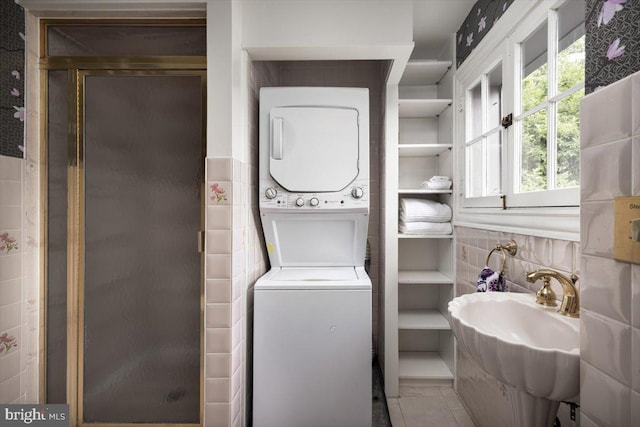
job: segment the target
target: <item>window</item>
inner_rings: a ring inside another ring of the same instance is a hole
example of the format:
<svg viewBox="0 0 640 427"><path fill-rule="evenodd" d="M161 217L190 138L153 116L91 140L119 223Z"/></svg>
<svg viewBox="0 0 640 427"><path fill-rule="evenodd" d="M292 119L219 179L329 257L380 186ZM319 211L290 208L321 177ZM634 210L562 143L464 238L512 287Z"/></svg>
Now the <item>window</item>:
<svg viewBox="0 0 640 427"><path fill-rule="evenodd" d="M542 2L527 11L519 11L522 20L501 24L512 26L501 39L491 40L471 60L470 64L463 64L458 80L460 101L459 130L464 136L457 139L464 142L461 166L464 171L464 192L461 196L461 207L501 208L504 202L508 208L577 206L579 201L579 101L584 95L584 1L567 0L549 8L550 2ZM502 127L502 118L512 113L512 126Z"/></svg>

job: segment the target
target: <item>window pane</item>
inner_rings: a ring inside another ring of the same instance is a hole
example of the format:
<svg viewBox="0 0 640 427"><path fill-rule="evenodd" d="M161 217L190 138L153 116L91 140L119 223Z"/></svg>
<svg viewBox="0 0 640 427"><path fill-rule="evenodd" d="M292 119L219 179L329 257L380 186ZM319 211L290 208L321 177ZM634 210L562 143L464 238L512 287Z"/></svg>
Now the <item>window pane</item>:
<svg viewBox="0 0 640 427"><path fill-rule="evenodd" d="M579 117L579 101L584 95L583 89L574 93L570 96L558 102L557 107L558 114L557 119L557 187L562 188L579 186L579 156L580 140Z"/></svg>
<svg viewBox="0 0 640 427"><path fill-rule="evenodd" d="M479 83L467 93L470 98L470 111L468 124L471 132L467 139L467 141L474 139L482 134L482 111L481 88L481 84Z"/></svg>
<svg viewBox="0 0 640 427"><path fill-rule="evenodd" d="M523 120L522 127L521 162L521 171L520 190L523 192L545 190L547 185L547 109L543 109L528 116Z"/></svg>
<svg viewBox="0 0 640 427"><path fill-rule="evenodd" d="M487 117L487 129L489 130L501 125L502 107L502 65L500 62L488 75L488 94Z"/></svg>
<svg viewBox="0 0 640 427"><path fill-rule="evenodd" d="M527 111L544 101L547 97L547 22L537 29L531 36L522 43L522 113Z"/></svg>
<svg viewBox="0 0 640 427"><path fill-rule="evenodd" d="M488 136L486 142L486 173L487 179L486 196L493 196L501 194L501 135L501 131L498 131Z"/></svg>
<svg viewBox="0 0 640 427"><path fill-rule="evenodd" d="M583 1L566 1L558 11L558 62L557 66L558 72L558 91L562 92L576 85L584 80L585 69L584 65L585 59L585 31L584 24L585 10L585 5Z"/></svg>
<svg viewBox="0 0 640 427"><path fill-rule="evenodd" d="M481 140L466 147L467 171L467 197L478 197L482 196L483 171L482 170L483 161L482 150L482 140Z"/></svg>

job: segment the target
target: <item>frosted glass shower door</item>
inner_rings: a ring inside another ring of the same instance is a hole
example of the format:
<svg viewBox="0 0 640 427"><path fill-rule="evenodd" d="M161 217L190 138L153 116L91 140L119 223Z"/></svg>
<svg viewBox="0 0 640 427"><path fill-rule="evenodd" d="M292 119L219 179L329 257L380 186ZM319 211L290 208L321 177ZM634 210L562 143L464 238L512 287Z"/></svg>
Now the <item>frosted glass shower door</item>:
<svg viewBox="0 0 640 427"><path fill-rule="evenodd" d="M79 283L78 423L158 423L168 424L201 423L201 331L202 261L197 239L202 224L203 158L203 74L198 72L88 71L78 73L79 101L79 224L80 258Z"/></svg>

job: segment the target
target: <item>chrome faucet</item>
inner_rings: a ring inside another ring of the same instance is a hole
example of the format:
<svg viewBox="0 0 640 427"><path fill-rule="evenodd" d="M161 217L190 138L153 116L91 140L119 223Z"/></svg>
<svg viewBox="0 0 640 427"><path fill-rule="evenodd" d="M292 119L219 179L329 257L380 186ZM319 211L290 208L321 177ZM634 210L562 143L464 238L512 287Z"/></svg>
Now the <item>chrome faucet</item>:
<svg viewBox="0 0 640 427"><path fill-rule="evenodd" d="M556 279L562 287L563 291L563 297L560 309L558 311L560 314L575 318L579 317L579 300L575 285L578 279L576 275L572 274L570 279L558 272L550 269L540 269L526 274L526 280L531 283L535 283L537 280L542 279L544 283L542 288L536 294L536 302L546 306L557 306L556 299L556 295L550 287L550 278Z"/></svg>

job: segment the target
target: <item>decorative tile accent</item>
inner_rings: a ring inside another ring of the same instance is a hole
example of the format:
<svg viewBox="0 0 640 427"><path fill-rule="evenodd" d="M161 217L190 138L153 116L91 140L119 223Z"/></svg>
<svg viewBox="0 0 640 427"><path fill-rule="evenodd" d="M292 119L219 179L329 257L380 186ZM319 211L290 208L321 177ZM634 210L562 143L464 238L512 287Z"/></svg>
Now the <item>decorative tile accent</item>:
<svg viewBox="0 0 640 427"><path fill-rule="evenodd" d="M217 205L228 205L232 204L232 195L233 187L231 181L221 181L219 182L212 182L208 185L209 189L209 203Z"/></svg>

